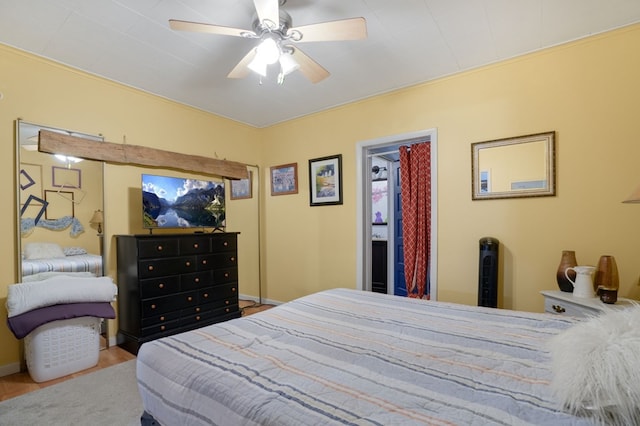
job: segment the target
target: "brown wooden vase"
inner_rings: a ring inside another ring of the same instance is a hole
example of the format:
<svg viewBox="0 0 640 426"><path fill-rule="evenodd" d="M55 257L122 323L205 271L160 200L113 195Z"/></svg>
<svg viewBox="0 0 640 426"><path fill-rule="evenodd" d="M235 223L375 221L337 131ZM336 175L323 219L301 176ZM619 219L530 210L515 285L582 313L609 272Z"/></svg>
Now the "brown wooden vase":
<svg viewBox="0 0 640 426"><path fill-rule="evenodd" d="M565 270L570 267L574 267L577 266L577 262L575 254L575 251L570 251L566 250L562 252L560 264L558 268L556 277L560 290L566 292L573 292L573 284L569 281L565 275ZM572 270L567 273L571 279L575 281L576 277L576 272Z"/></svg>
<svg viewBox="0 0 640 426"><path fill-rule="evenodd" d="M608 255L604 255L600 257L596 271L594 281L594 289L604 303L614 304L617 300L617 294L619 286L619 275L616 262L614 256Z"/></svg>

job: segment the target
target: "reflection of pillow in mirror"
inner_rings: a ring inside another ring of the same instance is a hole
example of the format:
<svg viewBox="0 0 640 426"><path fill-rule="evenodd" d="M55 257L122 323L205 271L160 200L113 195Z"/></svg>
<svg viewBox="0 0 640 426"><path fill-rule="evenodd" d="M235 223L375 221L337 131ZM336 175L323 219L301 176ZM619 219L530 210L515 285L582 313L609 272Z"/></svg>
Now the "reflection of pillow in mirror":
<svg viewBox="0 0 640 426"><path fill-rule="evenodd" d="M36 259L55 258L64 258L65 255L61 248L58 244L52 243L26 243L24 251L25 259L30 260Z"/></svg>
<svg viewBox="0 0 640 426"><path fill-rule="evenodd" d="M65 247L64 249L63 247L63 252L66 256L70 256L87 254L87 252L84 248L80 247Z"/></svg>

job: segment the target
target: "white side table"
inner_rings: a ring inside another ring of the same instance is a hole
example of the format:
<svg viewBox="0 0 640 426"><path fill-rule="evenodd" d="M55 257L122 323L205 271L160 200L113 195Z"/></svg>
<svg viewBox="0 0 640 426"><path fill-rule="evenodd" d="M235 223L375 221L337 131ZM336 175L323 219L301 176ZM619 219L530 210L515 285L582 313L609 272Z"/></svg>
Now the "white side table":
<svg viewBox="0 0 640 426"><path fill-rule="evenodd" d="M584 317L593 316L611 309L624 309L633 306L635 302L629 299L622 298L618 297L616 304L605 304L598 297L586 298L582 298L574 297L572 293L555 290L546 290L541 292L545 299L545 312L559 315L563 315L579 317Z"/></svg>

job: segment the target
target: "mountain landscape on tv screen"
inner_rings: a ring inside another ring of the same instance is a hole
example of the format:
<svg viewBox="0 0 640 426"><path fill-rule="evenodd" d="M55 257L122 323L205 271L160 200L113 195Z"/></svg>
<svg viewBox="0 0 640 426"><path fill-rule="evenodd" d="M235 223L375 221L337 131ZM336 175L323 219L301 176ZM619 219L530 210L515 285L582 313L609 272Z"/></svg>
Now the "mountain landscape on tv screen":
<svg viewBox="0 0 640 426"><path fill-rule="evenodd" d="M219 228L225 226L225 209L224 186L216 185L206 189L200 188L192 189L180 196L173 202L159 196L155 193L142 190L142 198L144 214L144 228L175 228L208 227Z"/></svg>

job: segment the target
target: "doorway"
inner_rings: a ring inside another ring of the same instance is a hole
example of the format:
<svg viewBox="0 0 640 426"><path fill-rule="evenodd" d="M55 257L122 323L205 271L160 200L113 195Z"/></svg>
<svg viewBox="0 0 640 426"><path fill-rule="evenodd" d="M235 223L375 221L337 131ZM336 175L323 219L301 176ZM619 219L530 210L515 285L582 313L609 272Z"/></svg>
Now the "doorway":
<svg viewBox="0 0 640 426"><path fill-rule="evenodd" d="M431 299L437 301L437 136L436 128L422 131L359 142L356 147L357 203L357 288L361 290L374 291L373 270L373 240L386 239L386 264L384 269L387 275L386 285L387 293L394 294L397 282L396 273L401 267L401 242L396 237L401 226L400 213L394 206L393 199L398 197L394 189L398 180L397 164L399 146L425 142L431 143L431 189L432 193L431 222L431 251L429 280ZM378 216L373 217L380 209L373 210L375 183L382 167L387 167L386 173L389 203L388 213L383 232L381 226L373 224ZM379 253L376 253L376 262L379 262ZM378 291L381 284L376 280Z"/></svg>

